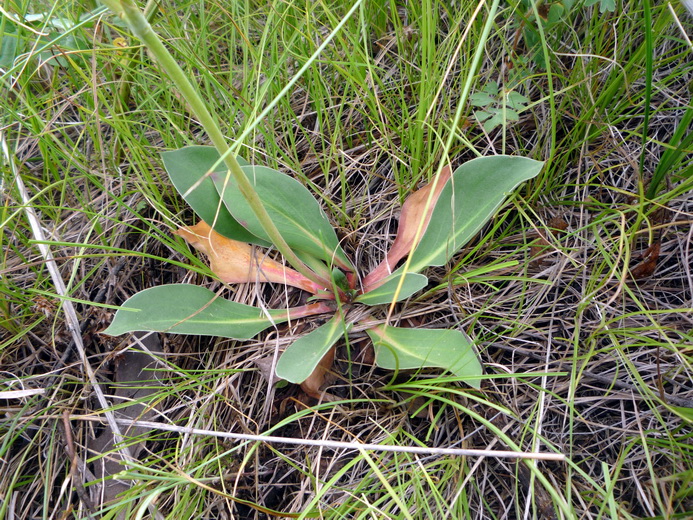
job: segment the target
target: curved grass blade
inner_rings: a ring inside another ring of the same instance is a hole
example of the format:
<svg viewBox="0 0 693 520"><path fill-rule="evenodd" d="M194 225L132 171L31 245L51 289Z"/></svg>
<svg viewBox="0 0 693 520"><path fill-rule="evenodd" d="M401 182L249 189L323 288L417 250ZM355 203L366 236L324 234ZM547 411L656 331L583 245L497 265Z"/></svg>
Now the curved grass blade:
<svg viewBox="0 0 693 520"><path fill-rule="evenodd" d="M376 354L376 364L383 368L394 370L417 369L428 367L442 368L465 380L466 383L475 388L479 388L482 368L473 349L473 343L465 334L458 330L440 329L415 329L380 325L367 331L373 342Z"/></svg>
<svg viewBox="0 0 693 520"><path fill-rule="evenodd" d="M277 376L292 383L300 384L306 380L317 366L322 358L347 331L343 322L342 315L338 312L328 322L295 341L287 348L278 361L276 368Z"/></svg>
<svg viewBox="0 0 693 520"><path fill-rule="evenodd" d="M325 312L331 309L326 304L320 303L295 309L290 313L282 309L264 311L258 308L230 301L219 297L213 292L203 287L185 284L169 284L146 289L129 298L116 313L112 323L103 333L114 336L135 331L151 331L184 334L214 336L243 340L250 339L263 330L277 323L287 322L291 313L291 318Z"/></svg>
<svg viewBox="0 0 693 520"><path fill-rule="evenodd" d="M176 150L164 152L161 155L166 170L174 186L199 217L210 225L214 224L214 230L222 235L235 240L266 246L270 244L254 235L246 229L233 217L224 204L220 203L220 197L211 178L203 178L208 171L219 161L220 155L214 147L206 146L189 146ZM226 166L220 161L214 171L226 173ZM243 166L249 163L237 155L236 160Z"/></svg>
<svg viewBox="0 0 693 520"><path fill-rule="evenodd" d="M544 163L523 157L498 155L478 158L465 163L453 173L452 180L446 184L439 198L423 237L411 255L410 271L418 272L430 266L442 266L478 232L492 217L511 192L521 183L538 175Z"/></svg>
<svg viewBox="0 0 693 520"><path fill-rule="evenodd" d="M276 170L262 166L244 166L243 169L257 193L271 218L287 243L293 249L305 252L330 264L334 264L347 271L355 271L339 244L338 238L327 217L308 189L295 179ZM265 240L269 239L252 210L232 179L215 172L212 176L217 189L228 209L238 221L244 225L248 231Z"/></svg>
<svg viewBox="0 0 693 520"><path fill-rule="evenodd" d="M357 297L354 301L368 305L374 305L389 304L393 302L401 277L401 273L395 273L386 278L378 287ZM423 275L409 272L406 275L396 301L404 300L425 287L428 282L428 278Z"/></svg>

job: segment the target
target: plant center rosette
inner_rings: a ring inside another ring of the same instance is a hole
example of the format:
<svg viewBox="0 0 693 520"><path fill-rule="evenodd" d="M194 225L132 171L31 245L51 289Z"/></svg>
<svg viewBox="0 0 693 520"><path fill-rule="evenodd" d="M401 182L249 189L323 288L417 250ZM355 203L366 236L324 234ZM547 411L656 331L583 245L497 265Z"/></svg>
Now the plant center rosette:
<svg viewBox="0 0 693 520"><path fill-rule="evenodd" d="M443 266L490 220L516 187L539 174L544 163L526 158L501 155L477 158L461 165L453 173L449 167L442 167L428 184L409 195L402 207L396 238L381 264L361 278L342 248L329 219L309 190L293 177L265 166L253 166L239 158L235 158L285 242L309 270L300 271L268 257L264 249L273 243L213 147L191 146L162 154L165 167L176 189L200 218L199 223L173 232L208 257L212 273L223 283L273 283L296 287L311 294L312 302L296 308L266 309L230 301L203 287L189 284L173 284L149 288L134 295L123 304L104 333L114 335L137 331L147 331L214 336L246 341L268 328L287 321L332 313L325 323L293 341L283 353L276 366L277 377L302 385L307 392L316 395L322 373L332 364L335 346L355 324L349 321L348 309L354 306L391 306L414 295L428 284L428 278L420 273L430 266ZM371 321L362 324L374 344L376 365L394 370L434 367L445 369L473 387L479 387L482 370L469 337L460 330L398 327Z"/></svg>

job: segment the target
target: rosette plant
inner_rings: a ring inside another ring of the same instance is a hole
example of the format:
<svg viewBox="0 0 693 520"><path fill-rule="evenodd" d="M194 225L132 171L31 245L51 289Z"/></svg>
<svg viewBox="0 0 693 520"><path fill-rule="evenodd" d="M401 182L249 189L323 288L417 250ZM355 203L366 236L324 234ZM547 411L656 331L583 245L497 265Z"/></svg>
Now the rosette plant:
<svg viewBox="0 0 693 520"><path fill-rule="evenodd" d="M131 0L105 0L141 39L175 83L211 139L214 147L193 146L163 153L161 158L174 186L199 217L199 223L175 232L209 257L212 272L224 283L270 283L291 285L312 294L311 302L298 308L266 309L230 301L204 287L187 284L173 284L149 288L134 295L121 306L105 333L115 336L136 330L214 336L246 340L282 322L331 314L325 323L294 341L282 354L276 365L276 376L294 383L304 383L319 365L331 363L335 346L353 327L350 316L353 306L389 306L388 318L396 302L406 300L429 284L424 272L430 266L443 266L482 228L519 184L537 175L543 163L526 158L501 155L477 158L459 166L454 172L442 163L429 184L409 196L402 207L397 236L384 260L371 273L360 273L342 248L329 219L308 188L288 174L260 165L250 165L233 151L199 95ZM438 367L449 371L477 388L482 370L470 339L461 330L397 327L385 319L361 324L374 344L376 365L393 370ZM286 262L271 260L261 248L275 247Z"/></svg>

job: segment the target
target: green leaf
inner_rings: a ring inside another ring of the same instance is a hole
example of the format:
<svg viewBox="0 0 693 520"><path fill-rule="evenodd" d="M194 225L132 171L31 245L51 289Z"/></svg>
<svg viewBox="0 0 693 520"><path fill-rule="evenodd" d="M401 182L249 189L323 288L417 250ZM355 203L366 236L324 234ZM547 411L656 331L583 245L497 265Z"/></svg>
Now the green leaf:
<svg viewBox="0 0 693 520"><path fill-rule="evenodd" d="M222 203L211 178L203 178L218 160L220 156L215 147L203 146L189 146L177 150L165 152L161 154L165 167L176 189L201 219L208 223L220 234L235 240L266 246L270 244L254 235L237 222ZM221 162L213 171L226 173L226 166ZM248 165L247 161L239 157L235 159L242 165ZM203 179L194 190L188 192L199 180Z"/></svg>
<svg viewBox="0 0 693 520"><path fill-rule="evenodd" d="M598 1L600 4L600 13L603 13L607 11L612 12L616 9L615 0L585 0L585 7L587 7L596 4Z"/></svg>
<svg viewBox="0 0 693 520"><path fill-rule="evenodd" d="M684 407L670 406L670 409L676 413L680 417L689 424L693 422L693 408L689 407Z"/></svg>
<svg viewBox="0 0 693 520"><path fill-rule="evenodd" d="M501 115L504 116L505 120L508 121L513 121L515 122L519 120L519 115L516 111L511 108L506 108L505 111L501 111Z"/></svg>
<svg viewBox="0 0 693 520"><path fill-rule="evenodd" d="M483 92L472 95L470 99L473 106L484 107L483 109L474 111L474 115L486 132L490 132L498 126L506 124L510 121L519 121L519 116L518 112L525 109L529 99L515 91L504 91L504 104L502 99L497 99L489 94L489 87L487 84ZM490 86L491 89L495 89L497 94L497 83Z"/></svg>
<svg viewBox="0 0 693 520"><path fill-rule="evenodd" d="M337 341L349 330L345 328L341 314L336 314L328 322L293 342L284 352L277 363L276 370L277 376L290 382L300 384L308 378L324 356Z"/></svg>
<svg viewBox="0 0 693 520"><path fill-rule="evenodd" d="M116 313L112 323L103 333L113 336L136 331L150 331L197 335L216 336L242 340L252 338L260 332L276 323L286 322L288 318L286 310L272 310L264 311L258 308L226 300L217 296L214 292L200 286L183 284L169 284L155 287L141 291L127 300Z"/></svg>
<svg viewBox="0 0 693 520"><path fill-rule="evenodd" d="M483 123L483 127L486 132L489 133L499 126L503 125L505 121L501 113L497 109L493 109L493 113L489 119Z"/></svg>
<svg viewBox="0 0 693 520"><path fill-rule="evenodd" d="M496 98L492 96L485 92L478 92L470 95L470 102L472 106L481 107L485 107L492 104L496 102Z"/></svg>
<svg viewBox="0 0 693 520"><path fill-rule="evenodd" d="M367 332L373 342L376 354L376 364L383 368L394 370L417 369L428 367L442 368L465 380L466 383L475 388L479 388L482 368L474 352L472 341L463 333L457 330L439 329L415 329L380 325Z"/></svg>
<svg viewBox="0 0 693 520"><path fill-rule="evenodd" d="M490 118L494 116L495 112L490 112L486 110L478 110L474 112L474 116L476 117L479 122L483 122Z"/></svg>
<svg viewBox="0 0 693 520"><path fill-rule="evenodd" d="M452 178L443 189L432 215L431 220L419 244L412 254L409 270L418 272L429 266L442 266L478 232L486 222L490 220L511 192L521 183L538 175L544 163L526 158L499 155L474 159L460 166L453 174Z"/></svg>
<svg viewBox="0 0 693 520"><path fill-rule="evenodd" d="M521 110L525 109L530 100L525 96L515 91L510 91L507 95L507 105L516 110Z"/></svg>
<svg viewBox="0 0 693 520"><path fill-rule="evenodd" d="M13 65L15 59L19 53L18 50L18 43L19 35L15 26L6 19L5 22L5 32L0 35L1 40L0 43L0 68L7 69Z"/></svg>
<svg viewBox="0 0 693 520"><path fill-rule="evenodd" d="M338 238L327 217L308 189L295 179L274 169L262 166L243 166L243 170L256 191L272 220L289 246L293 249L303 251L332 265L334 262L342 269L353 271L354 269L339 245ZM237 188L233 178L215 173L212 178L227 208L237 220L256 236L270 240L244 197Z"/></svg>
<svg viewBox="0 0 693 520"><path fill-rule="evenodd" d="M600 9L600 13L603 13L607 11L612 12L616 10L615 0L602 0L601 2Z"/></svg>
<svg viewBox="0 0 693 520"><path fill-rule="evenodd" d="M334 268L330 274L331 279L337 287L345 291L350 291L349 282L345 274L341 270Z"/></svg>
<svg viewBox="0 0 693 520"><path fill-rule="evenodd" d="M394 273L388 277L384 283L375 289L356 297L355 301L367 305L374 305L389 304L394 300L397 287L401 278L401 273ZM427 277L420 274L409 272L405 277L401 290L397 297L397 302L407 298L420 290L426 286L428 282Z"/></svg>
<svg viewBox="0 0 693 520"><path fill-rule="evenodd" d="M567 11L566 7L558 3L554 3L549 9L547 20L547 25L552 25L558 23Z"/></svg>

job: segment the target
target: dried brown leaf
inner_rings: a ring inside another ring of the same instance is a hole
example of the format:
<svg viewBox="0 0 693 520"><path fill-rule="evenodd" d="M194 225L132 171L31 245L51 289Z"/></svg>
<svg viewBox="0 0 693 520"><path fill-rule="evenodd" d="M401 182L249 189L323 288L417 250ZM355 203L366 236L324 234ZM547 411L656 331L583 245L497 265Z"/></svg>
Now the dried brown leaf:
<svg viewBox="0 0 693 520"><path fill-rule="evenodd" d="M661 243L657 240L645 250L640 256L641 261L630 270L632 277L637 280L652 276L654 274L660 254Z"/></svg>
<svg viewBox="0 0 693 520"><path fill-rule="evenodd" d="M126 350L118 359L115 366L114 383L114 392L111 398L114 405L126 405L118 408L116 414L118 418L134 422L138 420L154 420L157 414L156 409L145 403L147 398L156 392L154 382L165 377L165 371L156 368L157 362L150 353L140 351L136 348ZM126 468L117 448L113 432L107 429L96 438L88 441L90 451L103 456L94 462L94 473L98 479L103 479L100 498L104 503L113 500L121 493L130 488L130 481L116 479L115 476ZM158 334L134 333L137 342L145 346L153 355L164 355ZM122 432L126 439L135 439L149 430L133 425L125 426ZM143 441L128 444L133 457L138 458L144 447Z"/></svg>
<svg viewBox="0 0 693 520"><path fill-rule="evenodd" d="M247 243L236 241L223 236L216 232L205 221L200 221L197 225L178 229L175 234L182 237L192 246L199 251L203 252L209 259L211 269L221 281L228 283L271 282L289 285L302 289L315 294L322 288L296 271L264 256L261 251Z"/></svg>
<svg viewBox="0 0 693 520"><path fill-rule="evenodd" d="M325 382L326 376L331 369L334 361L336 348L332 347L324 356L308 378L300 385L302 390L308 395L316 399L323 399L330 400L332 397L319 391Z"/></svg>
<svg viewBox="0 0 693 520"><path fill-rule="evenodd" d="M364 278L364 293L379 286L386 277L392 273L398 262L412 251L415 246L414 239L420 223L424 220L423 229L420 239L427 227L436 204L441 192L451 175L451 170L449 166L445 166L441 171L435 191L432 195L430 204L426 204L435 182L429 183L410 195L403 204L398 227L397 235L394 242L385 259L370 273Z"/></svg>

